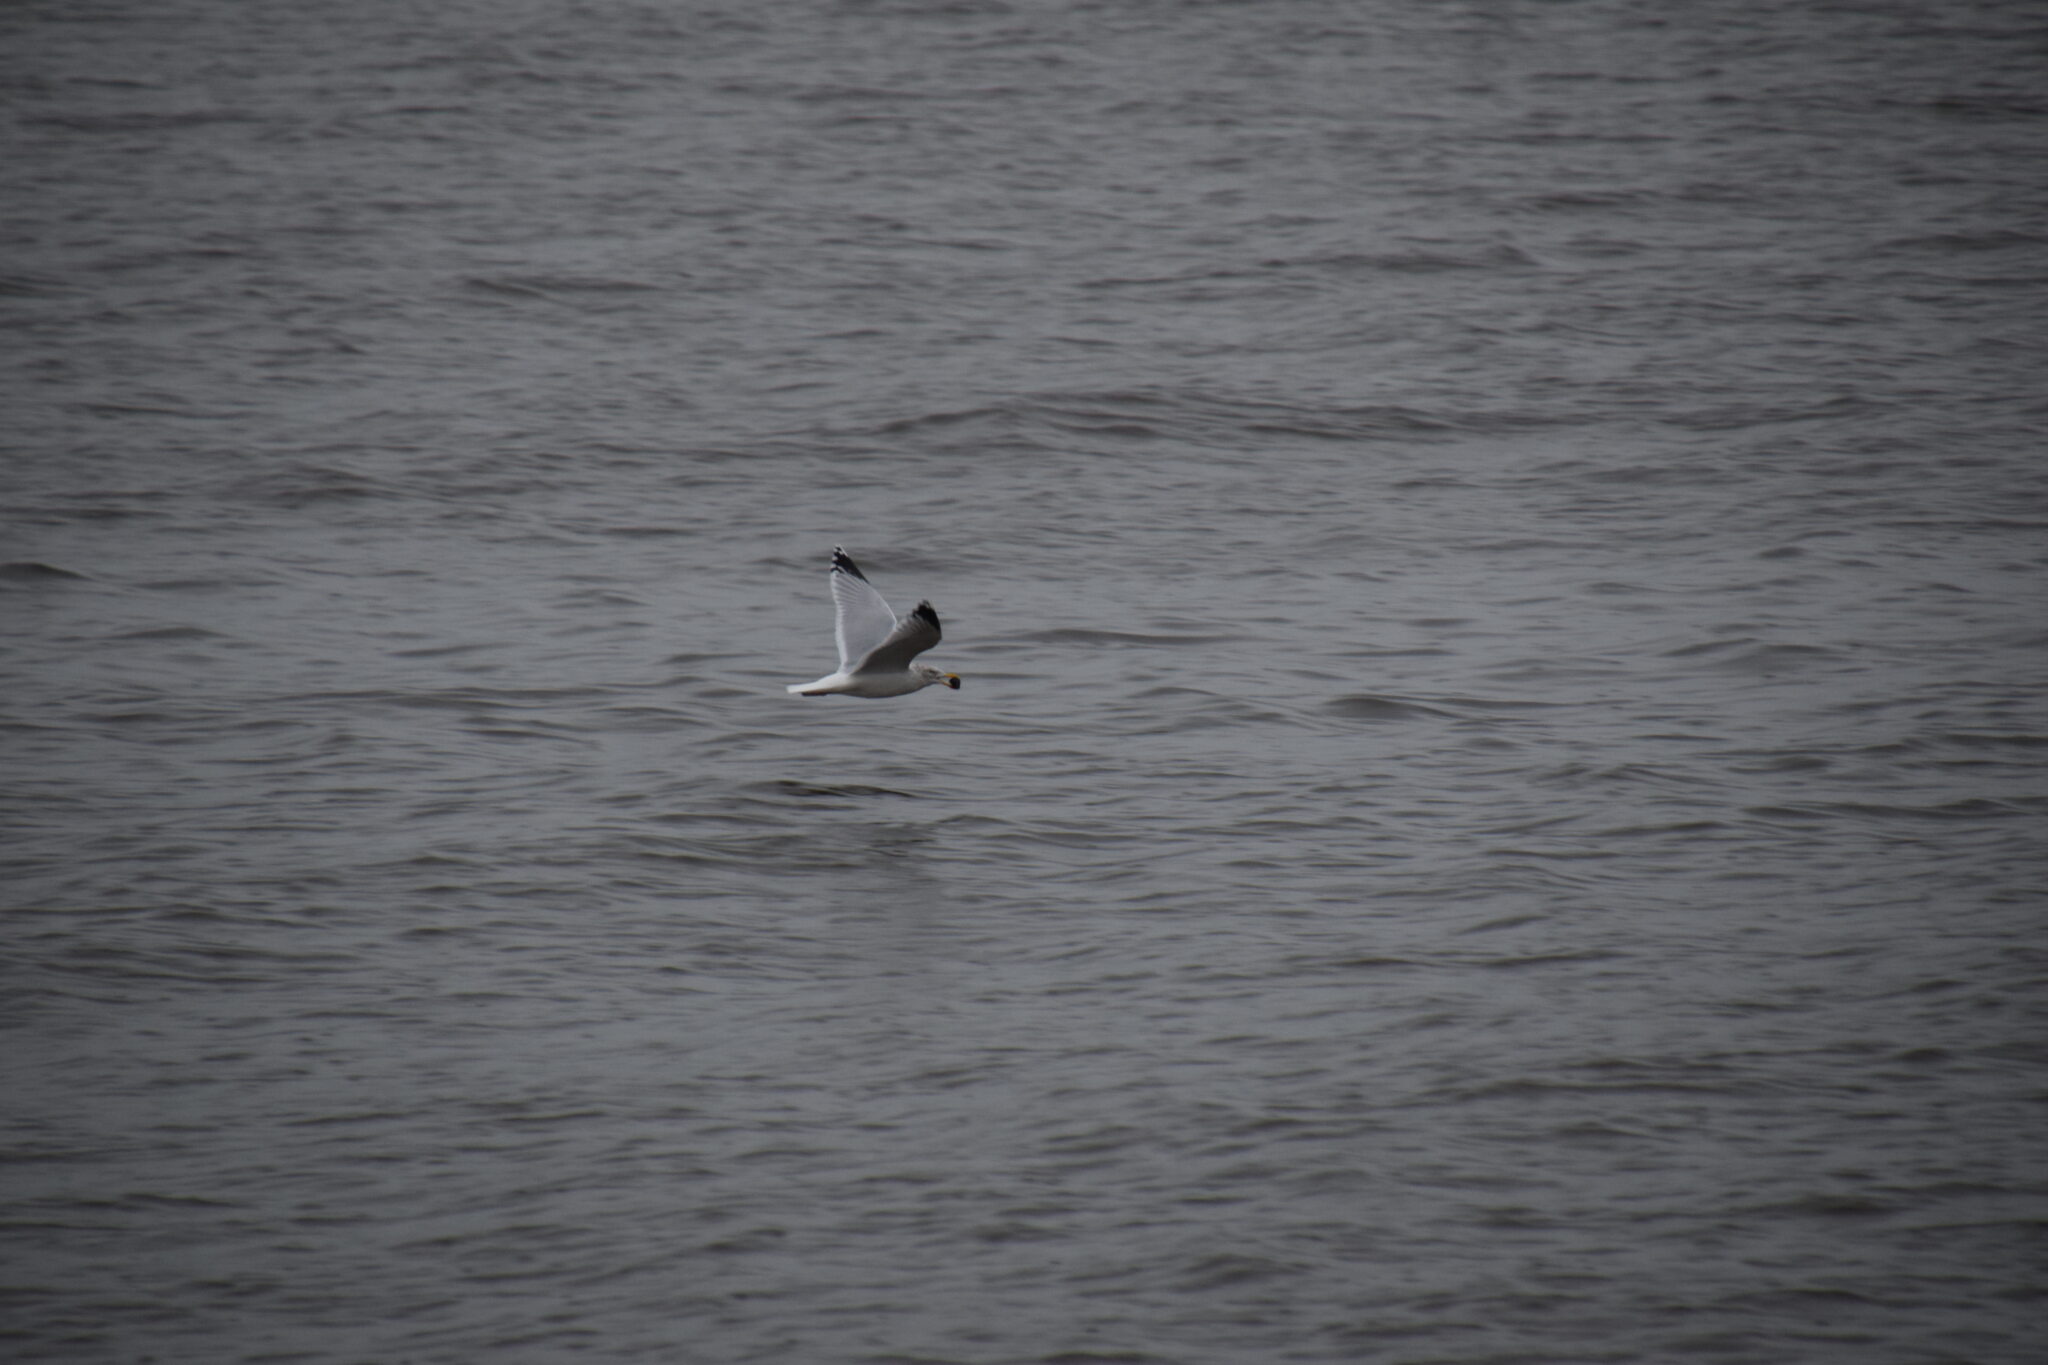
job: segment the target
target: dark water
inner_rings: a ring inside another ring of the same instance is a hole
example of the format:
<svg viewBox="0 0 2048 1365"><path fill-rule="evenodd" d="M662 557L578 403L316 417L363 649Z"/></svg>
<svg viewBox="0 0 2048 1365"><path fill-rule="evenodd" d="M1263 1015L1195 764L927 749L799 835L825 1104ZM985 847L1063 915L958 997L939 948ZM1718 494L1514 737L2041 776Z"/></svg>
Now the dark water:
<svg viewBox="0 0 2048 1365"><path fill-rule="evenodd" d="M15 1360L403 1362L2015 1362L2037 1359L2043 1327L2044 858L2048 26L2033 4L1272 3L66 3L0 13L5 758L4 1352ZM901 607L929 595L966 688L877 703L783 695L833 663L824 562L840 542Z"/></svg>

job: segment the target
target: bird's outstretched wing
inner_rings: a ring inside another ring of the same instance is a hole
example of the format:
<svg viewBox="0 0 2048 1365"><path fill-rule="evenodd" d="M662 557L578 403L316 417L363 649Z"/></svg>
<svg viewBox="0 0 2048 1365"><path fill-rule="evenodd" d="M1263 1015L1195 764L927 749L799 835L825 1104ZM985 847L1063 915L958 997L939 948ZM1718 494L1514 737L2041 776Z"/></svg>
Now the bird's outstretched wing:
<svg viewBox="0 0 2048 1365"><path fill-rule="evenodd" d="M855 674L872 671L895 672L906 670L912 658L941 642L941 628L937 614L928 601L920 601L917 606L898 623L890 634L856 663L849 671Z"/></svg>
<svg viewBox="0 0 2048 1365"><path fill-rule="evenodd" d="M835 632L840 656L840 671L849 674L897 631L897 618L882 596L869 584L856 564L841 548L835 547L830 574L830 583L836 610Z"/></svg>

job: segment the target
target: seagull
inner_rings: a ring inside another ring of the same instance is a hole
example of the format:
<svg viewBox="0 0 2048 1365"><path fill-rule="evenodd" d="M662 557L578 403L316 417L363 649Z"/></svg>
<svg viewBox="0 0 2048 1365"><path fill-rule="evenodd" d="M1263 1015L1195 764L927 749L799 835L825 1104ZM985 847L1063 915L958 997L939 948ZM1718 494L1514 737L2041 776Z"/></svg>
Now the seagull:
<svg viewBox="0 0 2048 1365"><path fill-rule="evenodd" d="M836 609L836 636L840 657L839 670L814 682L786 686L789 693L811 697L838 694L868 698L903 696L938 682L957 690L961 685L960 677L912 659L941 641L940 620L929 601L922 601L900 620L843 549L835 546L829 578Z"/></svg>

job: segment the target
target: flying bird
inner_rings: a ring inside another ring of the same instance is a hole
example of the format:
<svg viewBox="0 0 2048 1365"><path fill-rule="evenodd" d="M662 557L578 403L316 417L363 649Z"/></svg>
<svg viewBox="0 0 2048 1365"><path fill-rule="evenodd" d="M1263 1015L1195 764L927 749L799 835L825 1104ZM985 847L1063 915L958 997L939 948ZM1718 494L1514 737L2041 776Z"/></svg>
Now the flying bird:
<svg viewBox="0 0 2048 1365"><path fill-rule="evenodd" d="M787 692L804 696L847 695L874 699L904 695L940 682L956 690L962 685L959 677L913 659L941 641L940 620L929 601L922 601L900 620L843 549L835 546L829 578L836 611L835 633L840 657L839 670L813 682L787 686Z"/></svg>

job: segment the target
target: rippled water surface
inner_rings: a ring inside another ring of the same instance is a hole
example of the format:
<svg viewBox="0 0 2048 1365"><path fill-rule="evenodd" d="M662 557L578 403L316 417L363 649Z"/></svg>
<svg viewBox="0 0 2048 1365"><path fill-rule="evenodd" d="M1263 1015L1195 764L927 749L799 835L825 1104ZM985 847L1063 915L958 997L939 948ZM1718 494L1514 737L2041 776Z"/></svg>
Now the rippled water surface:
<svg viewBox="0 0 2048 1365"><path fill-rule="evenodd" d="M16 3L0 18L6 427L0 482L6 988L0 1345L12 1359L129 1362L1429 1362L2026 1362L2042 1329L2044 567L2048 29L2030 4L1256 3L264 4ZM825 562L839 543L898 605L933 600L964 688L876 702L785 695L833 663Z"/></svg>

